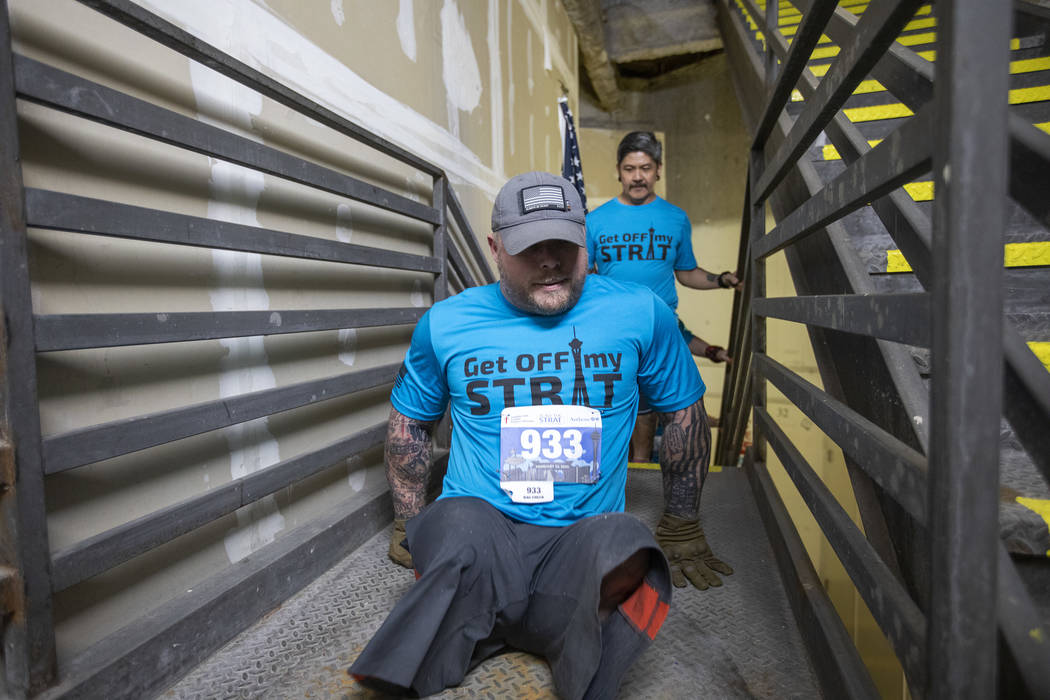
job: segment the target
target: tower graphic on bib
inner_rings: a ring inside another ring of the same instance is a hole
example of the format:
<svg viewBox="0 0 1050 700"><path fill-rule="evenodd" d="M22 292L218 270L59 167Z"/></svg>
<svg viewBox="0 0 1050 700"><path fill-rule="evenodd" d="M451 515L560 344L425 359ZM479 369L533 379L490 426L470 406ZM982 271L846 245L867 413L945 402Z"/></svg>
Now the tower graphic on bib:
<svg viewBox="0 0 1050 700"><path fill-rule="evenodd" d="M582 342L576 337L575 330L573 326L573 339L568 343L572 352L575 369L575 374L573 387L572 402L573 405L580 405L589 406L589 398L583 373L581 350Z"/></svg>

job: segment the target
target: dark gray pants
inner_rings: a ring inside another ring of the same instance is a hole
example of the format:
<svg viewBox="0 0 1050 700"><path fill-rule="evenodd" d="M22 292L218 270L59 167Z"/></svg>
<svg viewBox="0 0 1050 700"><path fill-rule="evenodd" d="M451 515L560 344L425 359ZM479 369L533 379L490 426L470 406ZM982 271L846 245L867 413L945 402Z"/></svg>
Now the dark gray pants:
<svg viewBox="0 0 1050 700"><path fill-rule="evenodd" d="M563 528L540 527L512 521L480 498L441 498L407 523L408 543L420 579L395 607L349 671L356 676L371 678L410 689L424 697L460 683L469 669L508 646L542 656L549 662L558 694L566 699L614 697L624 671L652 640L667 613L671 590L668 566L648 527L634 516L622 513L597 515ZM602 622L598 614L602 578L636 552L650 549L650 570L634 594Z"/></svg>

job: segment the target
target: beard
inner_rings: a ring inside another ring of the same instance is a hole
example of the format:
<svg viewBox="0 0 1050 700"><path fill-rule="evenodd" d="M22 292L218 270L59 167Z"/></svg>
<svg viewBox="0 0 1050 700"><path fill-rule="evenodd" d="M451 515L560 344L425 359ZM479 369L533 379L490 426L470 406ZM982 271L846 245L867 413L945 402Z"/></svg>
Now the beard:
<svg viewBox="0 0 1050 700"><path fill-rule="evenodd" d="M550 316L561 314L575 306L581 296L586 278L586 274L578 274L574 271L569 276L566 284L553 291L543 290L535 287L529 282L516 283L509 281L501 261L497 260L497 266L500 277L500 288L505 298L513 305L522 310L539 315Z"/></svg>

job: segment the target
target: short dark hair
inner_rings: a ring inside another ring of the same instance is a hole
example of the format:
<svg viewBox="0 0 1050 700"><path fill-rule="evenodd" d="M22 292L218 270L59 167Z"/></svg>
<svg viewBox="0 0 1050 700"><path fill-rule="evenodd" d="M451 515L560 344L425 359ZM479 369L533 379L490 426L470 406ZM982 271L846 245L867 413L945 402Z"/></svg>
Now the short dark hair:
<svg viewBox="0 0 1050 700"><path fill-rule="evenodd" d="M624 136L617 149L617 166L629 153L640 151L650 156L658 165L662 163L662 145L653 132L645 131L633 131Z"/></svg>

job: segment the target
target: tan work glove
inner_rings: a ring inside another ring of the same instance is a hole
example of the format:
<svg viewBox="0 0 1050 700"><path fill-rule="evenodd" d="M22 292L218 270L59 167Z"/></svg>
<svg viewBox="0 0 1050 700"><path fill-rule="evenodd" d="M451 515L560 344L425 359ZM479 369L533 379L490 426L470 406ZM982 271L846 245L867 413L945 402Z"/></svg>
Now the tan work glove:
<svg viewBox="0 0 1050 700"><path fill-rule="evenodd" d="M700 590L721 586L722 582L715 572L727 575L733 574L733 569L714 555L706 541L704 533L698 520L685 519L664 513L656 530L656 539L670 563L673 585L680 588L686 586L686 579Z"/></svg>
<svg viewBox="0 0 1050 700"><path fill-rule="evenodd" d="M388 552L389 559L394 563L411 570L414 569L411 554L403 545L406 538L405 519L395 519Z"/></svg>

